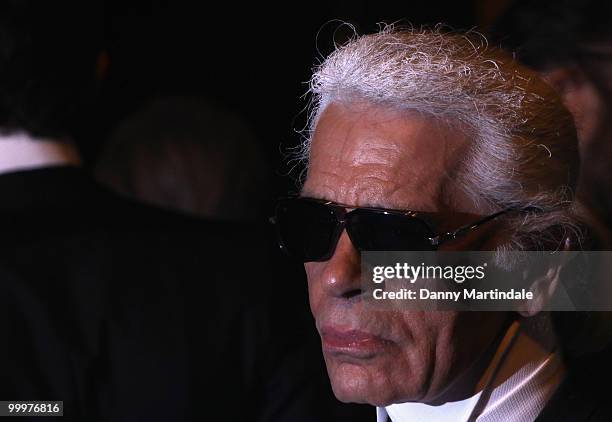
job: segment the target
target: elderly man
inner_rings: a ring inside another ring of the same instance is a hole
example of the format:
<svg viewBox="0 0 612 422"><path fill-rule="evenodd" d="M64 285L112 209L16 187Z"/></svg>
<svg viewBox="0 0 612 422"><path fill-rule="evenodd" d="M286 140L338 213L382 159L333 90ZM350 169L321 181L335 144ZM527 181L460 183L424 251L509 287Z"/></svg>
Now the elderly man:
<svg viewBox="0 0 612 422"><path fill-rule="evenodd" d="M362 250L433 250L431 239L442 239L439 250L521 250L569 248L579 240L574 235L578 212L572 193L578 168L576 132L571 117L552 90L532 73L470 35L446 34L435 31L398 31L387 29L375 35L359 37L334 51L316 70L310 85L314 97L311 130L303 150L309 168L300 196L281 201L275 219L283 248L305 263L311 307L322 342L324 356L334 392L341 401L367 403L377 406L378 421L475 421L588 420L597 403L585 407L564 399L574 396L558 346L550 330L533 330L534 326L550 326L550 315L532 308L528 313L388 310L367 306L361 280ZM423 212L435 225L436 234L455 233L451 236L426 236L419 227ZM555 289L550 273L543 291Z"/></svg>

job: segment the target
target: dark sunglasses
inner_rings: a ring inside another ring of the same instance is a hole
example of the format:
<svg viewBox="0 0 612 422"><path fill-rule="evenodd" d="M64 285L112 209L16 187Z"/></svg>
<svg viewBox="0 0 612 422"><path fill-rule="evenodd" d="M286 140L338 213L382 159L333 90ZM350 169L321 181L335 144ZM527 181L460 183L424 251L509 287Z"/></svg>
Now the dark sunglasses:
<svg viewBox="0 0 612 422"><path fill-rule="evenodd" d="M449 232L437 233L431 220L435 213L393 210L380 208L357 208L351 211L346 211L347 206L320 199L299 197L280 199L276 207L275 216L270 219L276 229L280 247L291 256L304 262L317 261L326 261L332 257L341 234L345 228L354 247L359 251L434 251L442 244L458 237L511 210L507 208Z"/></svg>

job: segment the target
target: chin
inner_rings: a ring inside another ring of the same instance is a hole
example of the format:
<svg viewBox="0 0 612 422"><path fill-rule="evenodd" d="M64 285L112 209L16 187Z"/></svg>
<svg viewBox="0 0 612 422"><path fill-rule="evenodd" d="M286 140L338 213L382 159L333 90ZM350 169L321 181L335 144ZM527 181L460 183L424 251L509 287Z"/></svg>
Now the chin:
<svg viewBox="0 0 612 422"><path fill-rule="evenodd" d="M361 365L352 363L342 362L334 364L328 364L328 371L332 387L334 394L339 401L346 403L354 403L369 404L375 406L386 406L395 403L398 398L396 392L389 386L387 377Z"/></svg>

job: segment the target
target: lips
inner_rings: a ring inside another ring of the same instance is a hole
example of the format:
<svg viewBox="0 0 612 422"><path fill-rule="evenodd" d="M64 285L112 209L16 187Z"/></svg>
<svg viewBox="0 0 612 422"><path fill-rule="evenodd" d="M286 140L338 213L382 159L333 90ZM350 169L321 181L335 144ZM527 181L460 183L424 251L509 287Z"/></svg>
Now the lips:
<svg viewBox="0 0 612 422"><path fill-rule="evenodd" d="M335 354L344 354L359 358L365 358L372 357L383 349L389 345L389 341L370 333L358 330L346 329L328 326L321 329L321 334L324 352Z"/></svg>

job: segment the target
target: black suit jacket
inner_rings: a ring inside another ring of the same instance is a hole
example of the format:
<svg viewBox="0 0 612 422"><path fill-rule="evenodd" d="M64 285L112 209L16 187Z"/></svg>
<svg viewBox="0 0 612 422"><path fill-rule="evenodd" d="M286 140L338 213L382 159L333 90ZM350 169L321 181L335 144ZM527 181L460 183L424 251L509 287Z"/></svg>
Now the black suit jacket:
<svg viewBox="0 0 612 422"><path fill-rule="evenodd" d="M163 421L210 420L219 414L226 421L323 421L336 411L316 343L293 306L301 306L300 288L287 286L284 294L268 252L267 233L262 228L200 221L145 207L121 199L99 187L79 169L58 167L0 175L0 331L3 337L0 352L0 400L64 400L64 420L97 421ZM283 300L284 307L268 303L270 297Z"/></svg>
<svg viewBox="0 0 612 422"><path fill-rule="evenodd" d="M611 350L607 348L600 352L569 359L568 364L568 372L561 384L536 421L541 422L603 422L612 421L612 406L610 402L608 385L612 377L612 366L610 362Z"/></svg>

